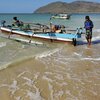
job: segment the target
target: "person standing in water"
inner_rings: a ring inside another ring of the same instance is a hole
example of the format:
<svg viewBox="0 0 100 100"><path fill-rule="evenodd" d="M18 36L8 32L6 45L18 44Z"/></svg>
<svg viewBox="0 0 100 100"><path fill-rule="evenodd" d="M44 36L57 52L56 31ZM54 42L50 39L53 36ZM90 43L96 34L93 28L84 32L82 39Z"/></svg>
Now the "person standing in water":
<svg viewBox="0 0 100 100"><path fill-rule="evenodd" d="M86 37L89 47L91 44L92 34L92 30L94 26L92 21L91 21L89 16L86 16L85 18L84 27L86 31Z"/></svg>

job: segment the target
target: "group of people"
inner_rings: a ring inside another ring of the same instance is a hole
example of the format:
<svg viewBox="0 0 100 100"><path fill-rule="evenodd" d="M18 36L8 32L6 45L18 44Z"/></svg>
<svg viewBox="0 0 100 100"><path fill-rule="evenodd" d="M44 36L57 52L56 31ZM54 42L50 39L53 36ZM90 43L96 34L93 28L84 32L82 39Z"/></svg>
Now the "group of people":
<svg viewBox="0 0 100 100"><path fill-rule="evenodd" d="M52 25L50 26L51 32L64 33L65 31L65 26L63 25Z"/></svg>
<svg viewBox="0 0 100 100"><path fill-rule="evenodd" d="M91 45L92 34L92 30L94 26L92 21L91 20L89 16L86 16L85 18L84 27L86 31L85 35L87 36L85 36L89 46ZM13 24L11 25L15 26L20 27L24 26L24 23L23 22L18 20L17 17L13 17ZM52 23L50 23L50 27L52 32L56 32L58 30L59 33L61 29L61 26L59 25L52 25ZM64 26L63 27L64 29Z"/></svg>

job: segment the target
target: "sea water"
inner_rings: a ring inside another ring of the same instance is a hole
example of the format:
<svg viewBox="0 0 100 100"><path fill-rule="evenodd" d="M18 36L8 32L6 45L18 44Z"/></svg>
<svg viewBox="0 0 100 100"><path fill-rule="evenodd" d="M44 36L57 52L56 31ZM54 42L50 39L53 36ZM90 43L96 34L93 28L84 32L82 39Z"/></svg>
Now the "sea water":
<svg viewBox="0 0 100 100"><path fill-rule="evenodd" d="M8 25L12 23L12 20L14 16L18 17L18 19L24 21L22 22L31 23L39 23L44 24L49 26L51 20L53 24L56 24L65 25L67 29L71 29L74 30L78 27L84 27L84 20L86 15L89 15L94 24L93 35L92 43L91 47L88 47L87 44L84 33L82 36L82 41L78 42L78 44L75 48L73 45L66 43L56 43L54 42L35 39L32 40L34 41L42 43L40 44L32 44L21 42L16 41L11 39L8 39L7 36L0 32L0 94L1 100L100 100L100 46L100 14L72 14L70 19L68 20L64 20L54 19L50 20L51 14L0 14L0 20L6 20L6 24ZM21 38L23 37L18 37Z"/></svg>

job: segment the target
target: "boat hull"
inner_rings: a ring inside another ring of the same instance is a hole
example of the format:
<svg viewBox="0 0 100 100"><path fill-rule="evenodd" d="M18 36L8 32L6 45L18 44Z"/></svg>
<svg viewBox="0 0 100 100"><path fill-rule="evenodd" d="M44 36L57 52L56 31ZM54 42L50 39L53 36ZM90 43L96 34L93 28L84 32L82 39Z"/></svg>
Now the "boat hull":
<svg viewBox="0 0 100 100"><path fill-rule="evenodd" d="M81 37L80 36L76 34L72 33L74 34L68 33L50 33L52 32L46 33L37 33L39 34L34 33L31 31L24 31L16 30L12 30L8 28L4 27L1 27L1 31L5 33L5 32L11 35L14 34L15 34L27 37L38 38L48 40L54 41L67 42L73 42L73 39L77 39Z"/></svg>

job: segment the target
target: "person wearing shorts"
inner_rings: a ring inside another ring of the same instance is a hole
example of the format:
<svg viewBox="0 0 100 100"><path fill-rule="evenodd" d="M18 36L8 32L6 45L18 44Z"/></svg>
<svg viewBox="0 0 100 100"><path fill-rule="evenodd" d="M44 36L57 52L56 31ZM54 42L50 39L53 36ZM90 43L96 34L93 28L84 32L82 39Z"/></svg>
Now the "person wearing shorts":
<svg viewBox="0 0 100 100"><path fill-rule="evenodd" d="M91 45L92 33L93 26L94 26L92 21L91 21L89 16L86 16L85 18L84 27L86 31L86 33L85 33L88 44L89 45Z"/></svg>

